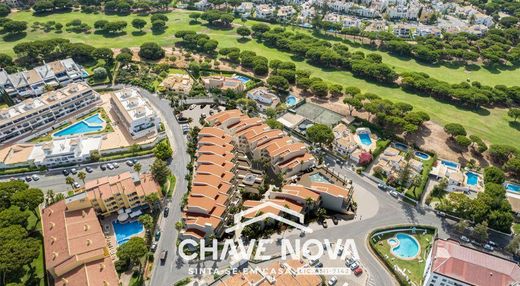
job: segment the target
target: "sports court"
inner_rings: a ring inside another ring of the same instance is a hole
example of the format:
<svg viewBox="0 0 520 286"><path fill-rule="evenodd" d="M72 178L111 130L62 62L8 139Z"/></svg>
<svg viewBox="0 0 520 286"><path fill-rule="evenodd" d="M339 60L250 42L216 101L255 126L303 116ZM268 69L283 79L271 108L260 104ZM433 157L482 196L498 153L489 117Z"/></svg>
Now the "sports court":
<svg viewBox="0 0 520 286"><path fill-rule="evenodd" d="M306 103L301 105L295 109L296 113L316 123L326 124L324 125L332 126L336 124L341 120L343 116L335 112L329 110L318 105L311 103Z"/></svg>

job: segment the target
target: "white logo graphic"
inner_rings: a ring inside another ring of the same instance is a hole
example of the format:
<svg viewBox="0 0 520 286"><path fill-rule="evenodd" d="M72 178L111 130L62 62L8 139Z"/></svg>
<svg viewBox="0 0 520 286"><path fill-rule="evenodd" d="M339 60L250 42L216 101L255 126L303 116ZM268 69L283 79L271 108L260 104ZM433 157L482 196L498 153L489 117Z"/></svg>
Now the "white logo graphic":
<svg viewBox="0 0 520 286"><path fill-rule="evenodd" d="M272 202L268 201L260 204L256 206L240 212L234 215L234 226L230 227L225 230L227 233L235 232L236 237L239 237L241 232L245 226L253 224L257 222L265 220L266 218L270 218L284 223L302 231L306 233L311 233L314 231L312 229L303 225L304 221L304 215L300 213ZM262 214L246 221L242 222L242 218L250 214L255 214L259 211L267 207L271 207L276 209L280 211L297 217L300 223L295 222L278 215L268 212Z"/></svg>

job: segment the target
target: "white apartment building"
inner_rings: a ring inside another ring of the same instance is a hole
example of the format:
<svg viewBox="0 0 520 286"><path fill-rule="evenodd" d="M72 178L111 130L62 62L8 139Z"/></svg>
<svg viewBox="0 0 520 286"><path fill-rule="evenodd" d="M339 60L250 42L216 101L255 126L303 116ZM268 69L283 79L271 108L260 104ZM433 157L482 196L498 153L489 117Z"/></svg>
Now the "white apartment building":
<svg viewBox="0 0 520 286"><path fill-rule="evenodd" d="M239 6L235 8L235 11L240 14L250 13L253 11L254 5L252 2L242 2Z"/></svg>
<svg viewBox="0 0 520 286"><path fill-rule="evenodd" d="M207 0L202 0L195 3L194 4L195 8L202 11L207 10L213 7L213 4L208 2Z"/></svg>
<svg viewBox="0 0 520 286"><path fill-rule="evenodd" d="M333 2L328 2L327 5L331 10L338 12L348 13L350 11L354 4L352 2L336 1L331 1Z"/></svg>
<svg viewBox="0 0 520 286"><path fill-rule="evenodd" d="M257 102L259 109L263 111L264 110L270 107L274 108L280 101L279 97L264 87L260 87L254 89L247 92L247 97Z"/></svg>
<svg viewBox="0 0 520 286"><path fill-rule="evenodd" d="M83 78L83 70L71 58L52 62L39 66L27 71L24 71L13 74L9 74L3 69L0 70L0 92L4 92L11 97L32 97L42 95L46 90L45 86L53 86L66 85L74 81L81 81Z"/></svg>
<svg viewBox="0 0 520 286"><path fill-rule="evenodd" d="M388 7L387 11L389 18L394 19L409 19L407 20L417 19L419 16L420 8L419 6L411 5L410 6L398 5L399 6Z"/></svg>
<svg viewBox="0 0 520 286"><path fill-rule="evenodd" d="M402 38L410 38L412 34L412 26L403 24L400 24L393 27L393 32L395 36Z"/></svg>
<svg viewBox="0 0 520 286"><path fill-rule="evenodd" d="M62 123L64 119L73 116L78 116L89 112L94 109L100 101L100 96L88 84L78 81L58 90L45 93L40 97L27 99L15 105L8 108L0 109L0 140L1 144L11 142L17 139L22 139L26 141L48 131Z"/></svg>
<svg viewBox="0 0 520 286"><path fill-rule="evenodd" d="M75 163L80 163L89 160L91 152L95 150L100 151L101 145L104 135L96 135L85 137L79 136L60 138L58 138L48 142L41 143L34 145L33 149L28 159L28 162L36 166L43 166L50 167Z"/></svg>
<svg viewBox="0 0 520 286"><path fill-rule="evenodd" d="M275 12L275 8L269 5L265 4L260 4L262 5L257 5L255 11L256 12L255 17L261 19L270 19L274 17Z"/></svg>
<svg viewBox="0 0 520 286"><path fill-rule="evenodd" d="M280 6L277 11L276 14L277 19L281 21L288 21L296 12L296 10L291 6Z"/></svg>
<svg viewBox="0 0 520 286"><path fill-rule="evenodd" d="M111 96L111 103L119 118L134 140L145 136L152 136L156 135L160 124L160 119L156 113L149 104L139 92L137 89L129 88L114 92Z"/></svg>

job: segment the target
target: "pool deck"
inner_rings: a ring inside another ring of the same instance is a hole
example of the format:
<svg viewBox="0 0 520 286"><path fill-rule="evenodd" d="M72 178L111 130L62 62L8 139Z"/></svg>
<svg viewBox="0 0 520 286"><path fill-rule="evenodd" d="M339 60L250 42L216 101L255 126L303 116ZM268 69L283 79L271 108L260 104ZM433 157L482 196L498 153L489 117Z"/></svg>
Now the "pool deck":
<svg viewBox="0 0 520 286"><path fill-rule="evenodd" d="M109 250L112 260L117 260L116 252L118 246L114 229L112 222L116 220L117 220L117 215L114 214L107 217L102 220L100 220L100 223L102 227ZM145 236L146 231L143 231L135 236L140 237L144 238Z"/></svg>

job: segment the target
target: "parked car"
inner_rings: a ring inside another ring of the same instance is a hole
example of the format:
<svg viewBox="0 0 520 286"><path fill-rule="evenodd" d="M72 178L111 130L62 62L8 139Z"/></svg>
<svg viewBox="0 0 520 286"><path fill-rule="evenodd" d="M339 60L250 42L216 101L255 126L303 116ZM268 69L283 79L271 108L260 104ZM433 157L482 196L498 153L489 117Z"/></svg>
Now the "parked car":
<svg viewBox="0 0 520 286"><path fill-rule="evenodd" d="M447 215L443 212L441 211L436 211L436 215L440 217L444 217Z"/></svg>
<svg viewBox="0 0 520 286"><path fill-rule="evenodd" d="M333 216L332 219L332 220L335 226L336 225L337 225L339 221L337 217Z"/></svg>
<svg viewBox="0 0 520 286"><path fill-rule="evenodd" d="M157 230L155 234L155 240L158 241L161 235L161 231L159 230Z"/></svg>
<svg viewBox="0 0 520 286"><path fill-rule="evenodd" d="M165 207L163 213L164 217L167 217L169 213L169 208L167 207Z"/></svg>
<svg viewBox="0 0 520 286"><path fill-rule="evenodd" d="M72 168L70 171L70 173L74 174L74 175L78 173L76 172L78 172L76 168Z"/></svg>
<svg viewBox="0 0 520 286"><path fill-rule="evenodd" d="M318 263L318 265L317 263L315 267L318 268L322 268L323 267L323 263L321 262Z"/></svg>
<svg viewBox="0 0 520 286"><path fill-rule="evenodd" d="M337 282L337 278L338 277L334 276L329 279L327 284L330 286L332 286L336 284Z"/></svg>
<svg viewBox="0 0 520 286"><path fill-rule="evenodd" d="M112 163L108 163L110 164L107 164L107 168L110 170L113 170L115 168L113 164Z"/></svg>
<svg viewBox="0 0 520 286"><path fill-rule="evenodd" d="M309 261L309 265L312 266L317 265L315 264L319 263L319 260L317 259L312 259Z"/></svg>
<svg viewBox="0 0 520 286"><path fill-rule="evenodd" d="M38 181L40 179L39 176L38 176L35 174L30 177L35 181Z"/></svg>
<svg viewBox="0 0 520 286"><path fill-rule="evenodd" d="M194 104L193 104L189 106L189 110L191 110L195 109L196 105Z"/></svg>
<svg viewBox="0 0 520 286"><path fill-rule="evenodd" d="M105 171L107 169L107 165L105 164L101 164L100 167L101 170Z"/></svg>
<svg viewBox="0 0 520 286"><path fill-rule="evenodd" d="M355 260L351 258L347 258L345 264L346 266L350 268L350 264L351 266L354 262L355 264Z"/></svg>
<svg viewBox="0 0 520 286"><path fill-rule="evenodd" d="M353 271L358 268L360 267L358 263L356 262L354 262L348 267Z"/></svg>
<svg viewBox="0 0 520 286"><path fill-rule="evenodd" d="M64 176L68 176L69 175L69 171L65 169L62 171L62 172Z"/></svg>
<svg viewBox="0 0 520 286"><path fill-rule="evenodd" d="M162 263L164 263L167 257L168 251L166 250L162 250L160 255L160 259Z"/></svg>
<svg viewBox="0 0 520 286"><path fill-rule="evenodd" d="M26 176L25 179L26 183L27 182L33 181L32 180L31 176Z"/></svg>
<svg viewBox="0 0 520 286"><path fill-rule="evenodd" d="M383 190L387 190L385 189L387 188L386 185L380 183L377 185L379 189Z"/></svg>
<svg viewBox="0 0 520 286"><path fill-rule="evenodd" d="M462 236L461 235L460 240L466 243L469 243L470 241L466 236Z"/></svg>
<svg viewBox="0 0 520 286"><path fill-rule="evenodd" d="M358 276L362 274L363 272L362 268L360 267L357 268L353 270L353 271L356 276Z"/></svg>
<svg viewBox="0 0 520 286"><path fill-rule="evenodd" d="M328 228L328 225L326 220L325 219L322 223L322 225L324 228Z"/></svg>
<svg viewBox="0 0 520 286"><path fill-rule="evenodd" d="M399 194L395 191L390 191L390 195L396 198L400 197L399 196Z"/></svg>
<svg viewBox="0 0 520 286"><path fill-rule="evenodd" d="M131 167L135 164L130 160L128 160L124 163L127 163L125 164Z"/></svg>
<svg viewBox="0 0 520 286"><path fill-rule="evenodd" d="M73 185L75 189L77 189L81 187L81 186L78 182L74 182Z"/></svg>
<svg viewBox="0 0 520 286"><path fill-rule="evenodd" d="M85 169L87 173L92 173L93 172L93 168L89 167L86 167Z"/></svg>
<svg viewBox="0 0 520 286"><path fill-rule="evenodd" d="M116 162L113 163L114 168L119 168L119 164Z"/></svg>
<svg viewBox="0 0 520 286"><path fill-rule="evenodd" d="M133 159L131 160L134 165L138 163L138 160L137 159Z"/></svg>
<svg viewBox="0 0 520 286"><path fill-rule="evenodd" d="M157 242L153 242L150 248L150 251L155 252L157 248L158 244Z"/></svg>
<svg viewBox="0 0 520 286"><path fill-rule="evenodd" d="M497 247L497 244L493 241L488 241L487 244L491 245L489 246Z"/></svg>

